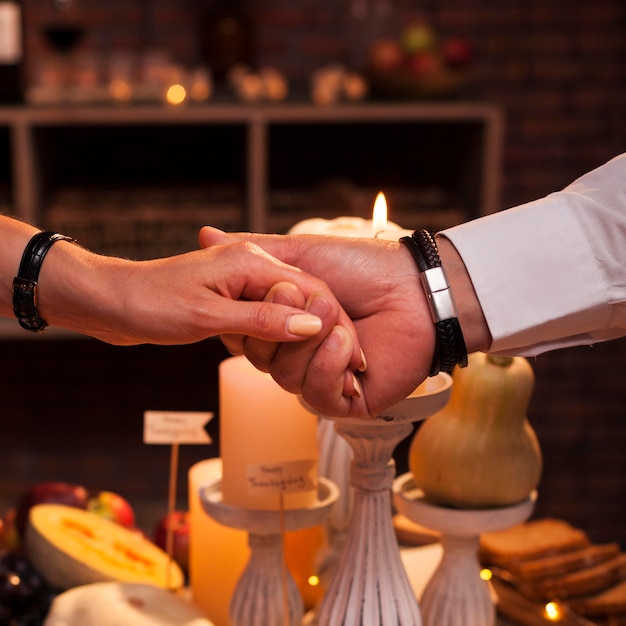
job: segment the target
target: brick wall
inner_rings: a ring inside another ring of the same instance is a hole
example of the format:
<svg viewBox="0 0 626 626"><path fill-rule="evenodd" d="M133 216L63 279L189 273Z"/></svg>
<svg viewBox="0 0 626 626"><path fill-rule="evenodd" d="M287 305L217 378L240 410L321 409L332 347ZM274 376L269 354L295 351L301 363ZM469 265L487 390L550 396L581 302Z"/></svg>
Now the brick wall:
<svg viewBox="0 0 626 626"><path fill-rule="evenodd" d="M566 0L510 0L506 2L451 0L445 1L390 0L397 11L389 20L395 25L406 13L419 9L442 34L467 36L476 47L475 75L472 91L476 96L502 104L507 115L503 207L522 203L560 188L578 176L625 149L626 127L622 116L626 106L626 4L620 0L601 0L573 3ZM350 62L363 39L382 29L381 20L350 20L352 0L259 0L243 3L254 23L255 59L259 65L276 65L294 81L303 82L313 69L331 61ZM116 50L136 50L152 46L164 47L175 59L191 65L200 59L200 17L218 0L107 0L76 0L76 18L87 26L81 46L107 55ZM27 37L31 61L47 52L40 30L47 19L44 0L27 0ZM375 0L365 0L375 6Z"/></svg>

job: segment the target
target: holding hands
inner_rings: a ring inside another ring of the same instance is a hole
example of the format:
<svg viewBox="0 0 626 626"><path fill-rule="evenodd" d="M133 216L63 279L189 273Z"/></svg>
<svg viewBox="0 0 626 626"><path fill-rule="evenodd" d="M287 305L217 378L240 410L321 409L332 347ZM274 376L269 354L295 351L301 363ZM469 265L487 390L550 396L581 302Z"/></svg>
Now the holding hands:
<svg viewBox="0 0 626 626"><path fill-rule="evenodd" d="M200 231L200 250L164 258L140 261L96 254L70 241L56 239L43 256L35 254L31 245L39 229L8 217L0 215L0 314L11 318L15 306L14 277L20 273L20 259L37 263L37 274L29 296L38 324L37 330L49 324L82 333L112 344L186 344L219 335L232 354L243 354L259 369L269 372L282 387L301 396L316 410L331 417L365 417L377 414L405 397L429 375L435 344L435 330L413 257L399 242L311 235L228 234L207 226ZM464 278L452 287L464 296L464 319L460 319L465 332L471 317L472 283ZM462 278L464 265L450 252L447 260ZM482 349L487 344L466 336L468 350Z"/></svg>
<svg viewBox="0 0 626 626"><path fill-rule="evenodd" d="M408 251L397 242L307 235L281 236L243 233L229 234L206 226L200 233L200 244L204 247L219 247L241 241L251 241L278 259L322 278L339 301L354 324L365 359L364 364L356 368L356 376L360 383L360 398L346 393L354 361L354 341L343 326L332 325L331 331L297 343L281 343L269 342L250 337L222 336L224 343L232 353L246 355L257 368L270 372L274 379L287 390L301 394L306 402L322 413L333 416L365 416L374 415L405 397L428 376L434 349L434 331L425 297L419 285L417 269ZM287 296L296 307L302 305L294 291ZM317 314L324 317L325 313L318 309Z"/></svg>

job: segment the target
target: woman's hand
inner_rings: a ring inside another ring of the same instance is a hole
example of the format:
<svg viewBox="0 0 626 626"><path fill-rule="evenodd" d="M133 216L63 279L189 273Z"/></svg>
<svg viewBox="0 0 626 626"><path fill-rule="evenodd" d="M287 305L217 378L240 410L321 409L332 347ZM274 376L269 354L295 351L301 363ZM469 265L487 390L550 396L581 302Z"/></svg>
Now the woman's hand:
<svg viewBox="0 0 626 626"><path fill-rule="evenodd" d="M355 367L361 362L358 341L353 324L323 281L277 260L252 243L240 242L155 260L135 261L97 255L68 242L59 242L51 248L42 267L39 283L39 307L41 316L50 324L77 331L114 344L180 344L196 342L211 336L237 334L274 342L301 342L317 336L320 342L338 323L348 335L353 346L349 360ZM290 283L305 300L306 305L264 301L276 283Z"/></svg>

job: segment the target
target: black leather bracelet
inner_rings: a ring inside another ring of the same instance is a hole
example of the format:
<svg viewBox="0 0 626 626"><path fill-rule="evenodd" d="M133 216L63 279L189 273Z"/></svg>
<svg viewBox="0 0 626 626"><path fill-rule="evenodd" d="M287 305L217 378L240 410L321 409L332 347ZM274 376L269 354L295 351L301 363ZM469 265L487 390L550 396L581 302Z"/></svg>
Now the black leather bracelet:
<svg viewBox="0 0 626 626"><path fill-rule="evenodd" d="M446 273L442 266L434 236L428 231L423 229L415 231L411 236L401 237L400 242L407 246L416 262L420 275L420 281L425 292L436 333L435 349L430 372L430 376L436 376L441 370L450 374L457 364L463 367L467 366L468 358L466 347Z"/></svg>
<svg viewBox="0 0 626 626"><path fill-rule="evenodd" d="M39 273L45 256L54 243L62 240L74 242L72 238L64 235L48 231L44 231L34 235L25 248L19 267L18 274L13 281L13 309L21 328L34 332L43 332L47 326L47 322L40 317L37 308L37 289Z"/></svg>

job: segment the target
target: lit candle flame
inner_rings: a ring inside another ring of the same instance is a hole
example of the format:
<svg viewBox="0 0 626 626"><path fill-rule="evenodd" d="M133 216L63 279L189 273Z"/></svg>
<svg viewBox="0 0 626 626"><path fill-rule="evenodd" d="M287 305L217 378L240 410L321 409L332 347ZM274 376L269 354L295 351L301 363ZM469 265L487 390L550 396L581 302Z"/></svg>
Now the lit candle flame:
<svg viewBox="0 0 626 626"><path fill-rule="evenodd" d="M373 209L373 232L375 236L386 229L387 223L387 202L383 192L379 192L376 197Z"/></svg>

